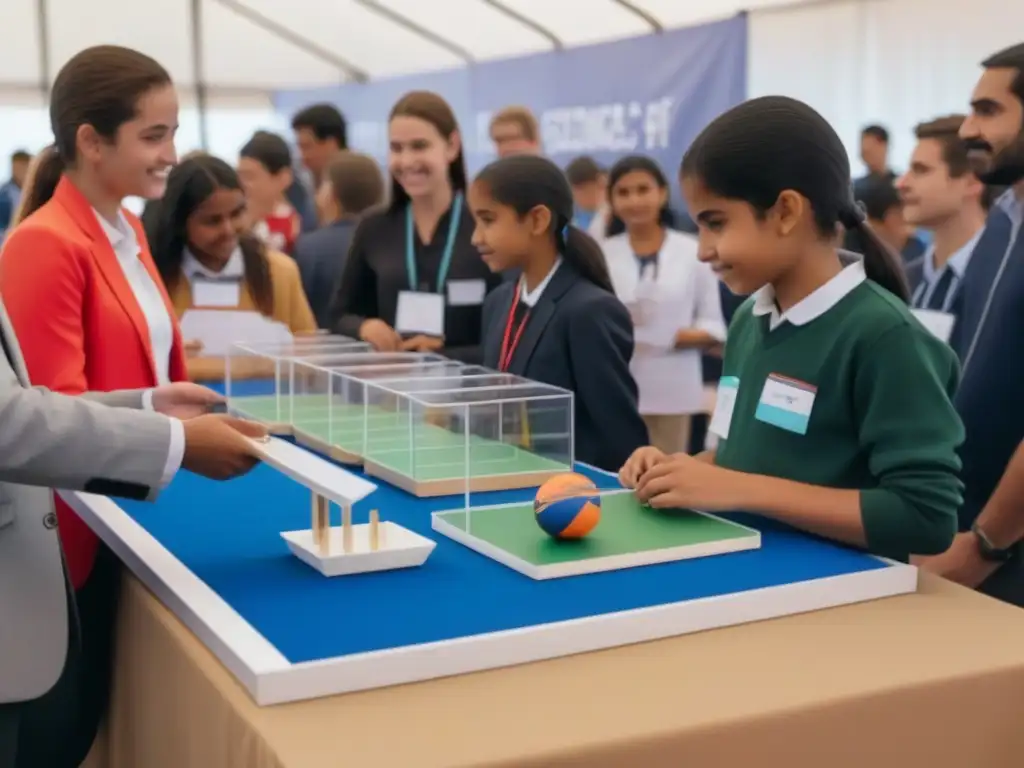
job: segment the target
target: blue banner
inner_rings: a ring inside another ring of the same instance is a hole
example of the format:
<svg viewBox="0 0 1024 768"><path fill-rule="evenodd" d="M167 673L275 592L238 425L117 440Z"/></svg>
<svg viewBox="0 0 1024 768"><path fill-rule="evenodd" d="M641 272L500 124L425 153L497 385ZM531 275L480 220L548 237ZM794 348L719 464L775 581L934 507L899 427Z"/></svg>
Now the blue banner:
<svg viewBox="0 0 1024 768"><path fill-rule="evenodd" d="M687 146L711 119L746 98L747 24L745 14L724 21L607 43L478 64L466 68L329 88L275 93L275 108L288 116L310 103L324 101L337 105L349 122L351 147L387 162L387 116L393 104L410 89L439 92L451 105L461 126L470 174L495 157L488 130L492 113L511 104L528 106L540 121L544 153L562 167L575 157L586 153L607 166L626 153L644 153L656 159L674 184L678 165Z"/></svg>

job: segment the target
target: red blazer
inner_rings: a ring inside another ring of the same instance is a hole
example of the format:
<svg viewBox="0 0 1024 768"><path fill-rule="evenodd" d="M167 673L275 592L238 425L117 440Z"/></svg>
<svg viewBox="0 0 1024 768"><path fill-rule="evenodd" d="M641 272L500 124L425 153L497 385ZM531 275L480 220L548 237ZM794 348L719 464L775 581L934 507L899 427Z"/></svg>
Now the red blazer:
<svg viewBox="0 0 1024 768"><path fill-rule="evenodd" d="M9 233L0 256L0 292L24 356L26 367L32 384L68 394L154 387L157 381L147 323L109 241L87 199L65 176L59 183L52 199ZM70 577L75 588L82 586L91 571L98 545L97 537L69 507L57 499L57 514ZM126 211L141 248L140 258L161 289L175 332L168 373L173 381L187 380L186 362L176 315L150 253L140 221Z"/></svg>

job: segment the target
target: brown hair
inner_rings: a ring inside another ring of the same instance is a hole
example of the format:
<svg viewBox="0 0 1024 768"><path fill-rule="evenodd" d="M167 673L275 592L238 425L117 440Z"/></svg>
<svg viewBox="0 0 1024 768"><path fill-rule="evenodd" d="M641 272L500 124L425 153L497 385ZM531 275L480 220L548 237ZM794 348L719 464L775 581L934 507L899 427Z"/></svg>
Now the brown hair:
<svg viewBox="0 0 1024 768"><path fill-rule="evenodd" d="M500 124L511 124L520 128L524 138L534 142L538 141L540 132L538 122L532 111L524 106L513 105L503 108L494 114L490 122L490 129L492 134L495 127Z"/></svg>
<svg viewBox="0 0 1024 768"><path fill-rule="evenodd" d="M393 107L389 116L389 122L397 117L414 117L425 121L434 126L445 140L450 140L459 130L456 118L449 104L438 94L427 91L413 91L404 95ZM463 147L460 142L458 155L449 165L449 180L454 191L464 191L467 186ZM392 177L389 209L393 211L402 210L410 200L409 196L397 181Z"/></svg>
<svg viewBox="0 0 1024 768"><path fill-rule="evenodd" d="M968 156L968 149L966 143L959 137L959 131L966 117L961 114L955 114L918 124L915 129L915 135L918 140L934 140L940 143L944 162L948 165L950 177L958 178L971 171Z"/></svg>
<svg viewBox="0 0 1024 768"><path fill-rule="evenodd" d="M383 175L376 161L368 155L352 152L344 151L330 162L327 169L327 177L331 184L333 195L345 214L357 216L382 202L385 190Z"/></svg>
<svg viewBox="0 0 1024 768"><path fill-rule="evenodd" d="M32 163L26 177L18 220L26 218L47 202L52 196L65 169L74 166L77 159L77 135L82 125L90 125L103 138L113 141L120 126L135 118L138 99L154 88L170 84L170 75L158 62L142 53L128 48L110 45L102 45L85 49L74 56L61 68L52 86L50 97L50 122L55 142L42 151Z"/></svg>

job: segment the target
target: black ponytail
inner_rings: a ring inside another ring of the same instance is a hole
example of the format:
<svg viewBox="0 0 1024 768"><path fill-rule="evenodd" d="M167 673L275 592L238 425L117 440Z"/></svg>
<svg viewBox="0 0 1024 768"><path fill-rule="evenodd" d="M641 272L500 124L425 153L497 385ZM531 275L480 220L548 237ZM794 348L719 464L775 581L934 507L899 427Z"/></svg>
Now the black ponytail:
<svg viewBox="0 0 1024 768"><path fill-rule="evenodd" d="M840 211L839 220L845 229L856 238L863 259L866 276L908 304L910 299L910 289L899 256L880 238L867 221L864 213L857 205L851 205Z"/></svg>
<svg viewBox="0 0 1024 768"><path fill-rule="evenodd" d="M853 198L848 155L836 132L826 120L808 105L789 97L767 96L748 100L719 116L695 139L683 159L681 177L699 179L703 186L718 197L747 202L760 216L770 210L785 190L795 191L809 202L817 229L824 240L835 241L841 225L860 241L866 275L904 301L909 301L909 291L898 258L874 233Z"/></svg>
<svg viewBox="0 0 1024 768"><path fill-rule="evenodd" d="M574 212L572 190L562 170L548 159L532 155L519 155L502 158L489 164L476 176L476 181L487 185L491 196L500 204L512 207L521 217L540 205L551 211L552 225L551 233L557 248L564 260L579 272L582 277L610 293L614 292L603 253L597 242L585 232L569 224Z"/></svg>
<svg viewBox="0 0 1024 768"><path fill-rule="evenodd" d="M568 223L560 232L559 239L559 250L566 262L570 264L587 280L610 293L614 294L614 290L603 251L597 241L586 232Z"/></svg>

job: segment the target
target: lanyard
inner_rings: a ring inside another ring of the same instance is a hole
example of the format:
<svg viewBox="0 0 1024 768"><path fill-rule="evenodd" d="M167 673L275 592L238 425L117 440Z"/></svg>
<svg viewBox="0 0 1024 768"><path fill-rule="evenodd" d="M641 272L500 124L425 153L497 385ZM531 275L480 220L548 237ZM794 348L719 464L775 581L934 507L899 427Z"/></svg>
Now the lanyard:
<svg viewBox="0 0 1024 768"><path fill-rule="evenodd" d="M453 200L447 237L440 265L438 271L436 292L441 293L444 287L449 269L456 237L461 217L462 205L462 193L458 192ZM416 266L414 245L415 239L413 215L410 204L406 210L406 267L411 291L419 291L418 271Z"/></svg>
<svg viewBox="0 0 1024 768"><path fill-rule="evenodd" d="M516 311L520 299L521 287L518 283L508 316L499 357L499 371L507 372L516 349L529 319L529 310L525 315L519 325L513 338L512 331Z"/></svg>

